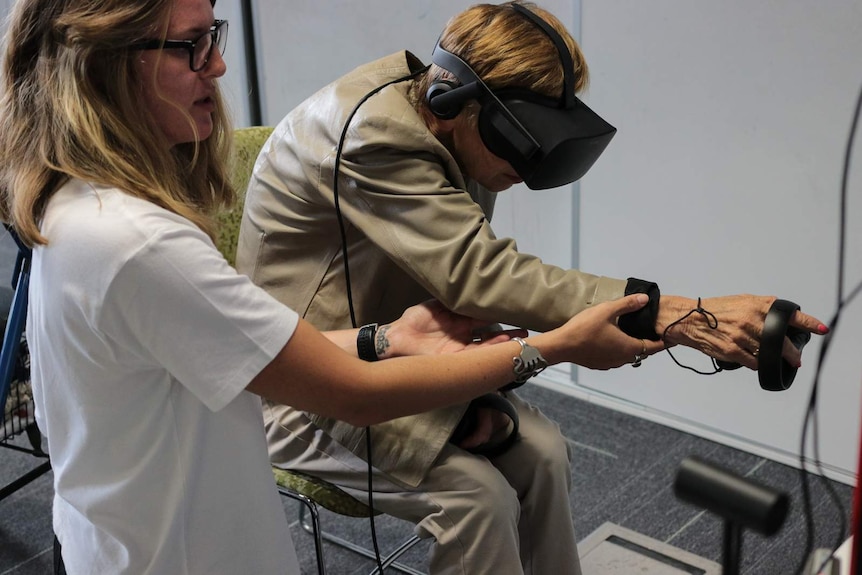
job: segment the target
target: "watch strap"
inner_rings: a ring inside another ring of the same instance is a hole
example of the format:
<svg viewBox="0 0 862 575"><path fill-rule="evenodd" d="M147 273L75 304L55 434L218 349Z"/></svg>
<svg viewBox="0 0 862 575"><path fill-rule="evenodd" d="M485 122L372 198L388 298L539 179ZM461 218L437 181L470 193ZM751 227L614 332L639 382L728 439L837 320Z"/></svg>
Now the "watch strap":
<svg viewBox="0 0 862 575"><path fill-rule="evenodd" d="M361 327L357 335L357 349L358 357L365 361L378 361L378 358L375 345L375 339L378 323L372 323Z"/></svg>

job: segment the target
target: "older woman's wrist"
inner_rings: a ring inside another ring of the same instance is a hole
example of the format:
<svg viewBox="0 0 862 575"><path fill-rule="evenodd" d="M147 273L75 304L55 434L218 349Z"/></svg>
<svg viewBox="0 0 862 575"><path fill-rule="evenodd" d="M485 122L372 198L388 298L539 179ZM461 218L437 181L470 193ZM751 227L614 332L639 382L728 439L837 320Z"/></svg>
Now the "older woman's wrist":
<svg viewBox="0 0 862 575"><path fill-rule="evenodd" d="M698 348L697 339L695 335L699 328L698 324L704 321L700 314L694 314L680 321L687 314L697 307L697 300L680 296L661 296L656 319L656 331L667 346L674 345L683 345Z"/></svg>

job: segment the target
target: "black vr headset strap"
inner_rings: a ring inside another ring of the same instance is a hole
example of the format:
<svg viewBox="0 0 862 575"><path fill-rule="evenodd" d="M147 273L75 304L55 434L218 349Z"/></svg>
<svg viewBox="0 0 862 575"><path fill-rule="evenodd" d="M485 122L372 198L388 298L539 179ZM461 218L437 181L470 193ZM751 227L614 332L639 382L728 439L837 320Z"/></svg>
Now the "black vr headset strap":
<svg viewBox="0 0 862 575"><path fill-rule="evenodd" d="M340 197L338 183L343 149L351 121L362 105L369 99L388 86L414 79L428 70L427 65L402 77L387 82L374 88L363 96L349 113L345 121L336 147L333 170L333 180L332 184L333 198L339 230L343 260L348 308L352 327L358 327L353 299L348 252L346 228L340 205Z"/></svg>
<svg viewBox="0 0 862 575"><path fill-rule="evenodd" d="M470 99L485 99L483 106L489 104L503 115L510 126L497 125L498 128L522 154L528 157L542 146L463 59L441 47L438 41L432 53L432 62L453 74L462 85L457 87L436 81L429 89L427 97L429 107L436 116L450 119L460 111L460 107Z"/></svg>
<svg viewBox="0 0 862 575"><path fill-rule="evenodd" d="M521 5L515 3L511 5L513 9L531 21L545 33L553 42L559 54L561 63L563 68L564 80L563 92L560 101L561 107L568 109L575 105L575 91L573 69L574 71L574 65L572 56L567 46L558 32L543 19L528 9Z"/></svg>

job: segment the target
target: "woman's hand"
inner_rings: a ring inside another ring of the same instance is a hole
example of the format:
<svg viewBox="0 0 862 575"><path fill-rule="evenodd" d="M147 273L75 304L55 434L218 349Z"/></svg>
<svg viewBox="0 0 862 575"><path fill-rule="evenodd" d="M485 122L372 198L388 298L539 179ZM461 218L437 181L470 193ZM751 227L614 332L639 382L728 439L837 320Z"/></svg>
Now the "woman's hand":
<svg viewBox="0 0 862 575"><path fill-rule="evenodd" d="M510 340L513 337L527 337L527 331L522 329L488 331L484 329L494 324L486 321L473 319L450 311L435 299L407 308L398 320L378 328L375 344L380 359L408 355L426 355L456 352Z"/></svg>
<svg viewBox="0 0 862 575"><path fill-rule="evenodd" d="M604 370L635 362L636 358L642 359L664 349L664 343L634 338L621 331L617 325L618 317L642 308L648 301L646 294L633 294L619 299L605 302L589 308L576 315L560 328L531 338L551 363L570 362L589 368ZM554 339L546 344L546 337L553 338L564 336L562 341Z"/></svg>
<svg viewBox="0 0 862 575"><path fill-rule="evenodd" d="M672 325L665 335L665 342L668 346L679 344L696 349L716 359L735 362L756 371L761 336L766 316L776 297L772 296L758 296L745 294L702 299L701 308L713 316L716 321L700 313L695 313L676 325ZM665 329L697 306L697 301L677 296L661 296L656 331L661 337ZM792 316L788 325L819 335L825 335L830 330L819 320L798 310ZM783 348L783 358L796 368L801 367L801 352L785 337Z"/></svg>

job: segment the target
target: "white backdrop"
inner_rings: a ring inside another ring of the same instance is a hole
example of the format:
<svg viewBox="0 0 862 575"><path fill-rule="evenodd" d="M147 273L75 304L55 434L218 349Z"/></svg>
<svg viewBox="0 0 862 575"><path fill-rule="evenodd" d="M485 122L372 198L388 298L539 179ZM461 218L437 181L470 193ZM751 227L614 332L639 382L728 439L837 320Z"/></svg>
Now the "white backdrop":
<svg viewBox="0 0 862 575"><path fill-rule="evenodd" d="M722 2L667 0L583 0L583 44L593 72L590 99L620 131L601 160L582 182L580 235L582 268L615 276L633 275L658 281L665 293L704 297L741 292L772 294L794 301L825 322L836 310L839 195L844 147L862 74L861 4L855 0L819 2L726 0ZM754 374L743 370L705 378L678 368L665 356L650 359L639 371L624 369L604 373L581 370L578 384L588 392L630 410L792 463L798 451L803 413L811 387L820 341L811 341L792 389L778 394L761 391ZM821 456L838 477L851 482L856 468L862 374L862 301L847 307L823 371L820 394ZM857 145L850 189L846 289L862 280L862 156ZM691 362L699 360L693 354L678 354Z"/></svg>

